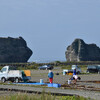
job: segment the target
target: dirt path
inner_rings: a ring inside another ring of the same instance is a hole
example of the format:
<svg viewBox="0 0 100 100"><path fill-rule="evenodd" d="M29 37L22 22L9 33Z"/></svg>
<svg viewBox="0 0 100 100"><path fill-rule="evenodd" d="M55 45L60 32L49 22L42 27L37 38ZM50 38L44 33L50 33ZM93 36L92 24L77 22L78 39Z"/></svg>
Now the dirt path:
<svg viewBox="0 0 100 100"><path fill-rule="evenodd" d="M6 90L10 90L10 93L13 89L13 91L17 91L18 93L18 91L29 92L33 92L38 93L43 91L43 90L48 93L49 92L55 94L71 95L76 95L86 97L88 98L89 97L96 100L100 100L100 92L89 91L79 90L65 89L64 89L56 88L58 89L54 88L42 88L40 87L41 88L37 87L21 86L9 85L8 85L0 85L0 91L2 89Z"/></svg>
<svg viewBox="0 0 100 100"><path fill-rule="evenodd" d="M53 88L45 88L45 92L58 93L60 93L68 95L77 95L85 97L89 97L97 100L100 100L100 90L99 92L93 91L89 91L81 89L82 90L75 90L74 88L70 89L66 89L60 88L59 89ZM94 83L90 81L100 81L100 74L84 74L82 75L78 75L81 77L81 81L79 81L77 82L77 86L81 86L80 85L84 87L91 87L100 88L100 83ZM48 76L47 78L48 72L48 70L32 70L31 73L31 81L36 82L40 82L40 78L41 80L42 78L45 83L48 82ZM0 89L4 88L8 89L12 89L19 90L17 89L22 90L20 89L27 91L25 90L37 92L42 92L44 88L41 88L41 85L39 88L26 86L21 86L5 85L0 85ZM62 84L67 84L67 80L72 76L62 75L62 70L53 70L54 74L54 83L58 83L64 85ZM56 73L59 73L59 75L56 75ZM3 94L3 93L4 92L0 93Z"/></svg>

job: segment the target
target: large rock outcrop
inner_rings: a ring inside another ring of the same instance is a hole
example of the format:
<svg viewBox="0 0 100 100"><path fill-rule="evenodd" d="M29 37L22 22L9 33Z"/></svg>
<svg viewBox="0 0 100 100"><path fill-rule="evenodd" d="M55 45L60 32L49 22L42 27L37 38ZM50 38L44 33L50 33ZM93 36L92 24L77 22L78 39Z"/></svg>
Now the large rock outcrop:
<svg viewBox="0 0 100 100"><path fill-rule="evenodd" d="M32 55L32 51L28 48L26 42L22 37L16 38L9 37L5 38L1 37L0 40L0 63L15 63L19 62L17 63L22 62L27 62L31 55Z"/></svg>
<svg viewBox="0 0 100 100"><path fill-rule="evenodd" d="M97 44L87 44L81 39L75 39L73 43L69 46L67 47L67 51L65 53L67 61L100 61L100 48L95 45Z"/></svg>

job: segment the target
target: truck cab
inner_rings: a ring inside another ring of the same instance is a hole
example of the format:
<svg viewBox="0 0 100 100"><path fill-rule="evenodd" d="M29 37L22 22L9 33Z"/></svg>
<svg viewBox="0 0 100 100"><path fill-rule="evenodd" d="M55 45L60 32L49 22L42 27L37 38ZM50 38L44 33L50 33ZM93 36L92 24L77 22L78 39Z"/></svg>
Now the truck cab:
<svg viewBox="0 0 100 100"><path fill-rule="evenodd" d="M5 81L7 77L8 67L10 66L6 66L2 68L0 72L0 79L2 82L6 82Z"/></svg>

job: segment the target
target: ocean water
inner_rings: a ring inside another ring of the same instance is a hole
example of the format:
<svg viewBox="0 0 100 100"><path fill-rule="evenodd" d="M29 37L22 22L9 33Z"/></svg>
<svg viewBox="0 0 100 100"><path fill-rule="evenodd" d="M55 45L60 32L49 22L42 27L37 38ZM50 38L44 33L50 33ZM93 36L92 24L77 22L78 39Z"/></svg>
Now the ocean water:
<svg viewBox="0 0 100 100"><path fill-rule="evenodd" d="M30 62L43 63L49 63L57 61L64 62L67 60L32 60L34 61L30 61Z"/></svg>

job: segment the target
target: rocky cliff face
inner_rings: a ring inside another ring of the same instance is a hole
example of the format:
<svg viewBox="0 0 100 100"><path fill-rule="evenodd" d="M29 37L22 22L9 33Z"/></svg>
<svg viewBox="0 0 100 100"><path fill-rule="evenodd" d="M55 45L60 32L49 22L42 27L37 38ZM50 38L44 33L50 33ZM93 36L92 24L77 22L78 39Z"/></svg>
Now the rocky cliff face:
<svg viewBox="0 0 100 100"><path fill-rule="evenodd" d="M16 38L6 37L8 38L0 38L0 63L12 63L23 62L27 62L31 55L32 55L32 51L28 48L26 42L22 37Z"/></svg>
<svg viewBox="0 0 100 100"><path fill-rule="evenodd" d="M87 44L81 39L75 39L73 43L69 46L67 47L67 51L65 53L67 61L100 61L100 48L95 45L97 44Z"/></svg>

